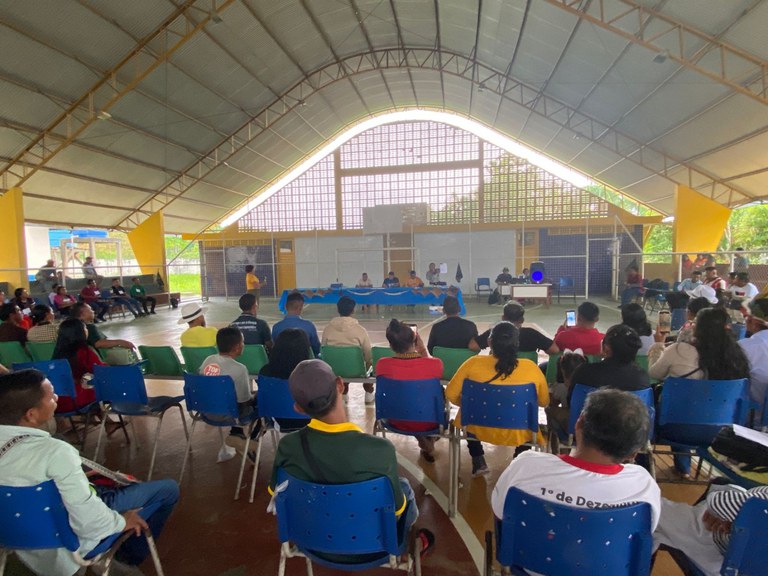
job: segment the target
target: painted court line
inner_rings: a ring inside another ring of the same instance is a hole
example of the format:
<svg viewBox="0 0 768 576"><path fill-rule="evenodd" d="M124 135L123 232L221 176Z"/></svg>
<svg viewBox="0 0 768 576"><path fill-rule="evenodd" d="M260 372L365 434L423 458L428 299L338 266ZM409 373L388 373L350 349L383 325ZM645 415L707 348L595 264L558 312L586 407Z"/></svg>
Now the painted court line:
<svg viewBox="0 0 768 576"><path fill-rule="evenodd" d="M449 518L461 538L464 542L477 568L479 574L483 574L485 550L483 546L476 536L463 516L457 511L455 518ZM422 485L442 509L447 517L448 505L448 498L432 479L425 474L422 469L401 454L397 454L398 463Z"/></svg>

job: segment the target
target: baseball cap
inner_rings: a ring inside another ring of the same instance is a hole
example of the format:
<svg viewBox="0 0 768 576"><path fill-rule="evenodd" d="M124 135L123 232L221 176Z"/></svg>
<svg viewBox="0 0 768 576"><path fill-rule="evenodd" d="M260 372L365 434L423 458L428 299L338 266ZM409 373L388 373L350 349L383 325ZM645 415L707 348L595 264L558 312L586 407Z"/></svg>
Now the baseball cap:
<svg viewBox="0 0 768 576"><path fill-rule="evenodd" d="M692 298L704 297L712 304L717 304L718 300L716 295L716 291L711 287L706 285L700 285L693 289L685 292Z"/></svg>
<svg viewBox="0 0 768 576"><path fill-rule="evenodd" d="M326 410L336 401L336 376L330 366L322 360L316 359L309 359L299 363L289 377L289 390L296 404L309 414L320 413Z"/></svg>
<svg viewBox="0 0 768 576"><path fill-rule="evenodd" d="M207 309L201 306L201 304L197 302L185 303L181 308L181 317L178 321L178 324L183 324L191 322L204 314Z"/></svg>

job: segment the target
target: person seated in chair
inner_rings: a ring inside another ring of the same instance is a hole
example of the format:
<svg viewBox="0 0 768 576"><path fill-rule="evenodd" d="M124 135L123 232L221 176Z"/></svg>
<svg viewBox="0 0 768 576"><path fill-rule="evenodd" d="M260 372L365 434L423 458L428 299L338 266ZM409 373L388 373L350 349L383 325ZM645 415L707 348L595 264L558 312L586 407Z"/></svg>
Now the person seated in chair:
<svg viewBox="0 0 768 576"><path fill-rule="evenodd" d="M524 317L525 313L525 309L518 301L512 300L505 304L502 312L502 316L501 320L513 323L519 329L519 352L535 352L542 351L548 354L557 354L560 350L554 341L541 332L535 324L528 326L524 326L525 321ZM488 347L488 340L492 329L488 330L474 338L468 345L471 350L479 351Z"/></svg>
<svg viewBox="0 0 768 576"><path fill-rule="evenodd" d="M278 444L269 490L272 495L277 487L278 470L282 469L292 476L305 481L338 484L359 482L385 476L389 481L394 495L395 511L401 529L407 531L419 515L413 491L408 481L398 476L398 467L395 448L389 440L368 435L356 425L348 421L342 395L344 387L342 378L336 376L328 364L317 358L300 362L289 377L289 388L297 411L311 417L310 423L302 430L285 435ZM434 544L434 534L422 528L419 532L422 554ZM332 558L343 562L344 558Z"/></svg>
<svg viewBox="0 0 768 576"><path fill-rule="evenodd" d="M127 564L111 571L116 574L142 574L136 567L149 555L149 549L141 531L148 528L156 539L179 498L179 484L170 479L132 484L116 488L92 486L82 468L82 463L76 448L58 439L52 438L48 432L41 429L53 416L57 406L57 397L44 374L36 370L24 370L0 376L0 443L1 449L0 486L33 486L51 480L55 483L68 514L71 527L79 539L81 555L86 555L97 546L102 539L120 532L134 533L118 550L115 562ZM18 551L20 559L36 573L51 576L73 576L80 568L65 548Z"/></svg>
<svg viewBox="0 0 768 576"><path fill-rule="evenodd" d="M371 367L372 359L372 352L370 338L365 328L353 317L356 305L355 301L347 296L342 296L337 303L338 317L331 319L323 331L321 345L358 347L362 350L366 371ZM374 383L363 383L365 394L365 404L371 404L375 401L374 390ZM345 383L344 396L347 401L348 383Z"/></svg>
<svg viewBox="0 0 768 576"><path fill-rule="evenodd" d="M477 327L474 322L460 317L460 307L458 299L453 296L445 296L443 304L443 310L445 317L435 323L430 331L427 346L428 352L432 353L435 346L460 349L471 349L474 341L478 334Z"/></svg>
<svg viewBox="0 0 768 576"><path fill-rule="evenodd" d="M255 408L256 402L256 395L253 391L253 382L246 366L237 360L244 350L244 341L243 334L237 326L229 326L219 330L216 334L216 340L217 354L209 355L203 362L199 370L199 374L207 376L230 376L234 384L240 419L244 418L251 414ZM238 450L242 453L245 443L245 436L241 427L231 427L229 438L225 441L227 445ZM253 432L257 432L256 427Z"/></svg>
<svg viewBox="0 0 768 576"><path fill-rule="evenodd" d="M747 490L737 485L712 483L696 504L691 505L662 498L659 524L654 536L654 546L663 545L673 550L668 550L685 574L702 573L706 576L720 576L724 553L729 545L732 525L745 502L752 497L768 500L768 486L761 486ZM759 550L753 550L752 554L759 554ZM698 567L698 571L690 569Z"/></svg>
<svg viewBox="0 0 768 576"><path fill-rule="evenodd" d="M317 333L317 329L313 322L301 317L305 301L303 295L298 292L292 292L287 296L285 305L286 313L285 317L281 320L273 325L272 330L272 338L276 341L280 333L287 328L297 328L302 330L306 333L309 340L312 351L316 357L320 355L320 340Z"/></svg>
<svg viewBox="0 0 768 576"><path fill-rule="evenodd" d="M138 277L134 277L132 280L132 285L130 289L130 297L141 303L145 315L150 314L156 314L155 310L156 304L156 298L146 295L146 289L141 284ZM147 303L151 307L148 309Z"/></svg>
<svg viewBox="0 0 768 576"><path fill-rule="evenodd" d="M23 316L19 307L14 303L8 303L0 306L0 342L11 342L16 341L23 345L28 341L28 330L22 327L22 320Z"/></svg>
<svg viewBox="0 0 768 576"><path fill-rule="evenodd" d="M144 315L141 309L141 305L139 301L129 296L126 290L120 283L120 279L115 277L112 281L111 294L112 299L116 304L125 306L133 315L135 319Z"/></svg>
<svg viewBox="0 0 768 576"><path fill-rule="evenodd" d="M650 426L649 414L645 404L636 396L628 392L612 389L601 389L589 395L575 426L575 445L569 455L559 455L541 452L528 451L518 455L501 475L492 492L491 502L494 515L501 520L508 489L514 487L534 496L554 502L566 503L578 507L605 507L644 502L650 503L652 514L651 532L659 522L661 499L659 487L649 473L641 467L631 463L635 456L647 443Z"/></svg>
<svg viewBox="0 0 768 576"><path fill-rule="evenodd" d="M188 323L188 329L182 333L180 338L181 346L188 347L202 347L215 346L217 329L213 327L206 326L206 320L204 314L206 309L196 302L185 303L181 308L181 317L178 321L179 324Z"/></svg>
<svg viewBox="0 0 768 576"><path fill-rule="evenodd" d="M591 355L601 355L603 335L595 326L599 319L599 308L593 303L586 301L577 307L576 326L568 327L565 322L558 329L553 342L562 350L567 348L573 350L581 348L584 354Z"/></svg>
<svg viewBox="0 0 768 576"><path fill-rule="evenodd" d="M245 345L263 345L268 352L273 348L273 342L270 327L266 321L257 317L259 307L259 303L255 295L250 293L245 293L239 299L238 303L241 313L232 323L233 326L237 326L243 334Z"/></svg>
<svg viewBox="0 0 768 576"><path fill-rule="evenodd" d="M621 295L621 301L620 308L628 304L641 294L642 290L642 284L643 280L638 268L636 265L632 264L625 269L626 274L625 285Z"/></svg>
<svg viewBox="0 0 768 576"><path fill-rule="evenodd" d="M108 294L104 295L98 286L96 280L91 278L87 280L87 284L81 289L80 294L82 301L88 304L94 311L96 315L95 322L104 322L106 313L108 312L110 307Z"/></svg>

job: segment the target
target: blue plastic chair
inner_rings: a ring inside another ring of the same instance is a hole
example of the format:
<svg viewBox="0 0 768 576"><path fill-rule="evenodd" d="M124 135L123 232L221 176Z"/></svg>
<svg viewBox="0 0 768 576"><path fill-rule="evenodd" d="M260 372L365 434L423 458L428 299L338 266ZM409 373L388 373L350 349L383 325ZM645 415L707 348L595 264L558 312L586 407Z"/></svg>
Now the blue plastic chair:
<svg viewBox="0 0 768 576"><path fill-rule="evenodd" d="M510 567L514 575L526 575L528 570L536 573L591 576L597 574L620 576L644 576L650 574L652 553L651 508L647 502L613 508L591 509L571 506L542 499L511 487L505 499L503 518L496 521L497 560L503 566ZM492 554L492 537L489 531L486 535L486 575L490 574Z"/></svg>
<svg viewBox="0 0 768 576"><path fill-rule="evenodd" d="M539 428L538 421L538 397L534 383L510 385L503 385L477 382L466 378L463 383L461 397L461 429L452 428L449 462L452 467L449 479L449 517L455 516L457 507L460 463L460 445L462 438L467 439L467 427L471 425L512 430L530 430L536 436Z"/></svg>
<svg viewBox="0 0 768 576"><path fill-rule="evenodd" d="M491 287L490 278L488 277L478 277L475 285L475 289L477 297L481 298L485 295L490 295L493 291Z"/></svg>
<svg viewBox="0 0 768 576"><path fill-rule="evenodd" d="M655 444L674 444L679 447L680 452L661 451L654 448L655 454L688 453L709 446L721 428L735 423L745 424L749 415L748 379L726 380L698 380L679 378L667 378L664 382L659 403L658 420L655 432ZM700 459L696 475L700 474L701 464Z"/></svg>
<svg viewBox="0 0 768 576"><path fill-rule="evenodd" d="M235 499L239 498L240 489L250 443L251 433L259 415L255 410L250 413L244 418L240 418L236 396L234 382L230 376L205 376L184 372L184 393L187 409L192 419L192 425L187 441L179 482L183 479L185 469L196 424L200 421L212 426L219 428L222 444L224 440L223 427L247 426L246 439L235 494Z"/></svg>
<svg viewBox="0 0 768 576"><path fill-rule="evenodd" d="M721 570L722 575L733 575L740 574L754 576L768 576L768 564L765 560L764 550L765 544L768 540L768 501L760 498L751 498L744 503L733 524L729 543Z"/></svg>
<svg viewBox="0 0 768 576"><path fill-rule="evenodd" d="M18 487L0 486L0 574L4 573L7 556L11 550L35 550L65 548L72 553L73 559L80 565L85 567L100 562L107 568L120 545L133 533L117 533L101 541L93 550L89 551L83 556L78 551L81 545L79 540L70 525L67 511L54 481L50 480L37 485ZM144 533L158 574L163 574L158 554L150 531L145 529Z"/></svg>
<svg viewBox="0 0 768 576"><path fill-rule="evenodd" d="M258 376L258 416L261 421L261 427L258 434L258 444L256 452L255 467L251 484L249 502L253 502L258 471L263 443L263 438L267 432L271 432L275 449L277 448L278 432L274 422L278 419L302 419L307 425L311 419L306 415L296 412L294 408L294 400L290 393L288 380L265 376Z"/></svg>
<svg viewBox="0 0 768 576"><path fill-rule="evenodd" d="M151 460L147 480L151 480L156 457L157 446L162 423L166 410L175 406L179 411L186 437L189 437L186 422L181 404L185 396L168 396L148 397L144 377L142 373L140 364L119 366L94 366L94 383L97 401L101 402L107 412L116 414L122 421L122 416L149 416L157 418L157 424L155 430ZM103 418L93 459L97 461L107 419Z"/></svg>
<svg viewBox="0 0 768 576"><path fill-rule="evenodd" d="M69 397L74 401L76 397L75 385L70 366L67 360L58 359L48 361L17 363L13 364L13 370L35 369L44 373L53 386L55 394L59 397ZM80 441L80 448L83 452L92 413L98 406L98 401L93 401L70 411L57 411L54 416L67 418L72 429ZM75 416L85 416L85 421L81 437L78 433L73 418Z"/></svg>
<svg viewBox="0 0 768 576"><path fill-rule="evenodd" d="M419 380L400 380L380 376L376 377L376 418L373 430L374 435L381 433L384 438L387 431L410 436L444 436L449 428L449 417L450 409L445 399L443 386L438 378ZM399 420L426 423L436 423L435 428L425 431L408 431L400 429L390 424L390 420Z"/></svg>
<svg viewBox="0 0 768 576"><path fill-rule="evenodd" d="M557 288L557 299L558 305L560 302L560 298L562 294L567 294L568 291L570 291L572 295L574 303L576 302L576 294L574 278L571 276L563 276L558 279Z"/></svg>
<svg viewBox="0 0 768 576"><path fill-rule="evenodd" d="M575 429L575 425L586 401L587 396L591 393L600 389L580 384L576 384L573 390L569 407L569 415L568 434L573 436ZM655 422L655 400L653 390L651 387L639 390L626 391L639 397L644 403L648 409L651 422Z"/></svg>
<svg viewBox="0 0 768 576"><path fill-rule="evenodd" d="M399 535L393 491L387 478L381 477L359 483L328 485L299 480L279 468L275 499L279 536L281 543L281 554L278 575L284 576L287 558L305 556L309 575L313 562L336 570L357 571L381 566L410 571L413 567L417 575L421 574L419 554L410 554L410 534L404 531ZM360 562L342 562L329 560L327 555L360 555ZM409 551L408 562L401 562L399 558Z"/></svg>

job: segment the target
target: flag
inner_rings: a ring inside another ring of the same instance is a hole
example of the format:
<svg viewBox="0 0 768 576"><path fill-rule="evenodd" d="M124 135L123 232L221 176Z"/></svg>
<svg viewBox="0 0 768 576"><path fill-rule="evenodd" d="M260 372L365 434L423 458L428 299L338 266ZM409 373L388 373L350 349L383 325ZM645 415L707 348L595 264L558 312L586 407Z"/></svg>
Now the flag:
<svg viewBox="0 0 768 576"><path fill-rule="evenodd" d="M455 277L456 281L460 283L463 278L463 274L461 268L460 263L458 263L456 272Z"/></svg>

